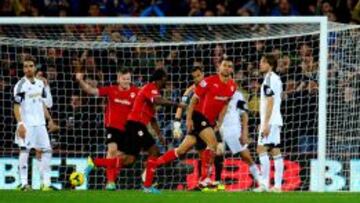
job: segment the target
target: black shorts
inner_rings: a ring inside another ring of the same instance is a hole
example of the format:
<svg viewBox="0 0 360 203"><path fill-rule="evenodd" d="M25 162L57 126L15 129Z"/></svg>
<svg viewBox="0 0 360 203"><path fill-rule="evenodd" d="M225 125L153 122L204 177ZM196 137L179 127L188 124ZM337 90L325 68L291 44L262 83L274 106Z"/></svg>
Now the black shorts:
<svg viewBox="0 0 360 203"><path fill-rule="evenodd" d="M155 141L153 137L149 132L147 128L144 124L138 122L132 121L127 121L126 125L126 129L127 137L125 151L123 151L127 154L137 156L141 151L142 150L147 150L154 145L155 145Z"/></svg>
<svg viewBox="0 0 360 203"><path fill-rule="evenodd" d="M192 116L193 124L193 130L189 132L188 131L188 135L191 135L197 137L195 138L199 138L199 134L205 129L209 127L213 127L209 122L207 118L203 115L200 113L196 111L194 111Z"/></svg>
<svg viewBox="0 0 360 203"><path fill-rule="evenodd" d="M195 147L196 150L201 150L206 149L207 146L205 142L199 136L201 132L205 129L209 127L213 127L209 122L207 118L202 114L196 111L194 111L192 117L194 125L192 131L188 133L189 135L194 136L197 140Z"/></svg>
<svg viewBox="0 0 360 203"><path fill-rule="evenodd" d="M125 132L115 128L106 128L106 144L112 143L116 143L119 151L124 151L126 144L126 134Z"/></svg>
<svg viewBox="0 0 360 203"><path fill-rule="evenodd" d="M199 137L197 137L197 141L195 145L195 149L198 150L203 150L207 148L207 146L205 142ZM220 133L218 130L215 134L216 138L218 143L222 142L222 138Z"/></svg>

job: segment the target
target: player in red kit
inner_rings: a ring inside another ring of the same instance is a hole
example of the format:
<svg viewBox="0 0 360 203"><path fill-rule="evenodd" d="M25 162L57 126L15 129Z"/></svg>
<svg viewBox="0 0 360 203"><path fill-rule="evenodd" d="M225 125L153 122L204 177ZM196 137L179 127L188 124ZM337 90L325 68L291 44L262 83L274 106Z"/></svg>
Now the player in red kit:
<svg viewBox="0 0 360 203"><path fill-rule="evenodd" d="M149 124L151 124L159 137L160 141L164 144L166 144L162 137L158 126L156 123L155 115L156 111L155 106L173 106L178 107L185 108L185 105L170 101L166 99L161 96L160 91L165 87L167 80L167 73L162 69L156 69L152 76L149 83L141 88L135 101L134 106L131 112L128 117L126 125L126 130L129 139L127 143L127 147L125 151L127 155L126 159L123 161L129 164L133 163L142 149L148 152L147 167L149 166L148 162L153 162L159 155L159 148L155 145L155 141L149 132L146 126ZM157 189L145 183L144 186L144 192L158 193Z"/></svg>
<svg viewBox="0 0 360 203"><path fill-rule="evenodd" d="M104 167L106 168L106 172L107 182L106 189L111 190L116 189L115 183L117 175L120 169L119 160L123 155L122 151L123 151L126 143L125 140L126 137L125 132L125 126L128 114L129 114L132 108L139 89L131 84L131 72L127 69L118 70L117 79L118 84L103 87L95 88L89 85L83 78L83 73L77 73L76 78L81 88L87 93L96 96L107 97L107 104L105 110L105 115L104 120L106 131L107 154L106 158L95 158L94 161L95 166ZM86 171L85 174L88 175L89 171Z"/></svg>
<svg viewBox="0 0 360 203"><path fill-rule="evenodd" d="M217 74L210 76L201 81L196 87L187 112L186 124L187 128L187 135L179 147L169 151L155 160L151 160L148 164L148 167L146 171L146 184L151 185L156 167L170 162L183 155L195 145L199 139L205 142L207 146L202 155L202 162L204 162L201 167L201 173L200 184L207 186L208 182L204 182L208 176L210 166L213 161L215 151L218 144L216 138L214 128L221 125L224 116L227 108L228 103L236 89L236 84L231 78L232 69L233 63L228 59L223 59Z"/></svg>

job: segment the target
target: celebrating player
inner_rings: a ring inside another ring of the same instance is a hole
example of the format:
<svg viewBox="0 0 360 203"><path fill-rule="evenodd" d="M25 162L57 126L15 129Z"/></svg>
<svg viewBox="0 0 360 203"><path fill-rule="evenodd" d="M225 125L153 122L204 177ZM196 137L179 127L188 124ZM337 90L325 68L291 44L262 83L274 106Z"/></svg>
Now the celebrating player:
<svg viewBox="0 0 360 203"><path fill-rule="evenodd" d="M274 179L275 185L269 191L281 192L282 179L284 166L280 148L280 135L281 127L283 124L282 116L280 111L282 91L282 83L280 78L277 74L273 72L273 68L277 67L277 62L273 55L265 55L261 58L260 65L260 71L264 76L264 80L261 86L260 107L260 128L258 140L257 152L259 156L261 167L261 172L267 187L269 186L270 178L270 163L268 153L268 151L274 160L275 172Z"/></svg>
<svg viewBox="0 0 360 203"><path fill-rule="evenodd" d="M35 77L36 68L35 65L35 59L29 55L24 58L23 65L24 77L19 81L17 83L14 88L14 113L17 123L17 130L15 138L15 143L20 147L19 162L19 172L21 183L19 187L20 190L30 190L31 188L28 184L28 163L29 153L31 149L35 149L41 181L41 190L44 191L52 190L50 176L50 165L52 154L52 150L48 133L45 125L46 123L46 119L48 119L48 124L50 129L54 128L55 125L46 107L51 107L52 101L51 94L47 94L51 91L44 83L42 80Z"/></svg>
<svg viewBox="0 0 360 203"><path fill-rule="evenodd" d="M77 73L76 76L80 86L86 93L96 96L102 96L107 97L107 102L104 123L105 121L107 144L107 154L106 158L96 158L93 163L97 166L101 166L106 167L106 177L107 179L106 190L115 190L116 188L115 182L120 168L115 165L111 164L112 160L117 160L121 158L124 147L126 145L125 138L125 126L127 117L131 110L138 92L138 88L132 85L131 84L131 74L130 70L125 68L119 70L117 74L117 85L113 85L96 88L91 86L83 80L83 73Z"/></svg>
<svg viewBox="0 0 360 203"><path fill-rule="evenodd" d="M229 101L236 89L236 84L230 77L232 69L232 63L229 59L225 58L221 63L219 70L219 73L208 77L201 81L195 88L195 93L191 100L187 113L187 118L186 122L188 134L178 148L172 149L154 161L148 163L149 167L146 173L146 184L151 184L156 167L167 163L174 160L178 157L185 154L190 148L196 144L197 139L201 139L206 143L207 147L203 153L203 161L201 173L200 184L207 186L206 178L208 177L210 165L212 164L217 144L214 129L216 120L221 124Z"/></svg>
<svg viewBox="0 0 360 203"><path fill-rule="evenodd" d="M258 190L266 190L266 187L258 169L256 165L251 156L250 152L247 147L248 143L248 120L247 105L245 99L240 91L236 91L230 101L222 124L220 128L220 132L222 136L224 141L231 151L233 155L240 153L241 158L249 165L249 169L252 175L258 184L259 185Z"/></svg>

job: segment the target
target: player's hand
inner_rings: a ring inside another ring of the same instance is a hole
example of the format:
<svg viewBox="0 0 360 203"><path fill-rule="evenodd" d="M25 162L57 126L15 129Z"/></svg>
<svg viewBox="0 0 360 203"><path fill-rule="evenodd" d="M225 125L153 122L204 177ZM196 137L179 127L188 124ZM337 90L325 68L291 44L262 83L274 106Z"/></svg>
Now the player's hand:
<svg viewBox="0 0 360 203"><path fill-rule="evenodd" d="M78 72L77 72L75 76L76 76L76 80L79 81L83 80L84 76L84 73Z"/></svg>
<svg viewBox="0 0 360 203"><path fill-rule="evenodd" d="M265 124L262 130L262 134L265 138L266 137L270 134L270 125L269 124Z"/></svg>
<svg viewBox="0 0 360 203"><path fill-rule="evenodd" d="M166 141L163 135L161 134L159 134L158 137L159 140L162 145L165 146L167 145Z"/></svg>
<svg viewBox="0 0 360 203"><path fill-rule="evenodd" d="M247 135L242 135L240 138L240 142L242 145L246 145L249 144L249 140Z"/></svg>
<svg viewBox="0 0 360 203"><path fill-rule="evenodd" d="M194 120L190 119L185 121L187 122L186 123L187 131L190 132L193 130L193 124L194 126L193 121Z"/></svg>
<svg viewBox="0 0 360 203"><path fill-rule="evenodd" d="M24 124L22 123L18 125L18 127L17 132L19 137L23 139L25 138L26 134L26 129Z"/></svg>
<svg viewBox="0 0 360 203"><path fill-rule="evenodd" d="M58 125L52 120L51 119L48 123L48 132L50 133L54 133L59 131L60 129L59 125Z"/></svg>
<svg viewBox="0 0 360 203"><path fill-rule="evenodd" d="M183 133L182 134L181 126L181 122L179 121L174 121L173 124L173 136L175 139L179 139L181 138Z"/></svg>

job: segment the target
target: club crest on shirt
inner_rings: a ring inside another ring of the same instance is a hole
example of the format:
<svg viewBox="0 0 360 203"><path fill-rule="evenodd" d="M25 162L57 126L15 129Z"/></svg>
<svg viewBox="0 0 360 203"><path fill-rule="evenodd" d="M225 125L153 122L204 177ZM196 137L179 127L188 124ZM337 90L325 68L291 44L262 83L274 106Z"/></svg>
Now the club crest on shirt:
<svg viewBox="0 0 360 203"><path fill-rule="evenodd" d="M206 121L202 121L201 124L202 126L206 126L207 124L207 122Z"/></svg>
<svg viewBox="0 0 360 203"><path fill-rule="evenodd" d="M235 87L234 89L234 86L232 86L230 87L231 91L234 91Z"/></svg>
<svg viewBox="0 0 360 203"><path fill-rule="evenodd" d="M133 92L131 92L130 95L131 98L133 98L137 95Z"/></svg>
<svg viewBox="0 0 360 203"><path fill-rule="evenodd" d="M138 131L138 134L141 138L144 134L144 132L142 131Z"/></svg>
<svg viewBox="0 0 360 203"><path fill-rule="evenodd" d="M109 140L112 136L112 134L110 132L108 135L107 133L107 137Z"/></svg>
<svg viewBox="0 0 360 203"><path fill-rule="evenodd" d="M206 87L207 84L205 80L202 80L199 85L202 87Z"/></svg>

